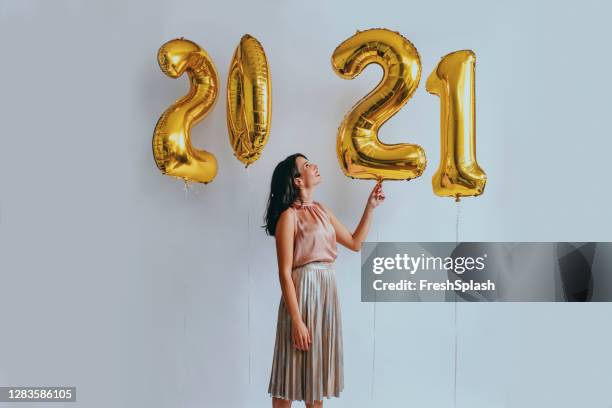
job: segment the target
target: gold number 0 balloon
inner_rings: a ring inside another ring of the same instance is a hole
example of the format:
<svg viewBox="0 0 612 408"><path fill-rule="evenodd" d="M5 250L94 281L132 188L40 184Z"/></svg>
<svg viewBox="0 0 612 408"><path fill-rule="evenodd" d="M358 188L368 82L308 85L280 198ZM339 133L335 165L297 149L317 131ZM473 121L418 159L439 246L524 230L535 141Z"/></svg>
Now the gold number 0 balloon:
<svg viewBox="0 0 612 408"><path fill-rule="evenodd" d="M258 40L246 33L241 39L234 53L230 66L227 85L227 124L230 142L236 158L247 166L258 160L267 142L271 124L271 78L265 52Z"/></svg>
<svg viewBox="0 0 612 408"><path fill-rule="evenodd" d="M416 178L421 175L426 166L425 152L420 146L406 143L394 144L385 144L380 141L377 134L380 127L406 104L418 86L421 74L421 64L418 52L410 42L398 33L385 29L372 29L359 32L342 42L334 51L331 60L335 72L344 79L351 79L360 74L368 64L377 63L383 68L384 76L376 88L358 102L346 115L338 130L336 149L341 168L346 176L359 179L399 180Z"/></svg>
<svg viewBox="0 0 612 408"><path fill-rule="evenodd" d="M432 182L434 192L439 196L446 196L455 197L457 202L463 196L476 196L483 193L486 182L486 174L479 166L476 160L475 111L475 70L476 56L472 50L463 50L454 52L444 56L430 75L426 83L426 90L440 97L441 160L440 165L433 177Z"/></svg>
<svg viewBox="0 0 612 408"><path fill-rule="evenodd" d="M218 74L211 59L204 49L192 41L181 38L172 40L161 46L158 52L158 62L162 71L171 78L178 78L186 71L190 80L190 90L186 95L178 100L163 113L156 124L153 139L153 155L158 168L165 174L183 179L205 183L212 181L217 173L217 162L214 155L204 150L195 149L191 144L190 137L190 132L193 125L203 119L214 106L218 93Z"/></svg>

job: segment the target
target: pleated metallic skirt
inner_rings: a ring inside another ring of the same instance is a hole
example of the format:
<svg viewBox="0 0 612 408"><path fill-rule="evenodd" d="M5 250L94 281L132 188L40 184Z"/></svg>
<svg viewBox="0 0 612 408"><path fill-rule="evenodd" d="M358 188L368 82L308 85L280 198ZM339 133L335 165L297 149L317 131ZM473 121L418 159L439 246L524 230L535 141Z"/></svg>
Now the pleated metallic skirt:
<svg viewBox="0 0 612 408"><path fill-rule="evenodd" d="M302 319L308 328L311 336L311 343L307 352L293 347L292 334L292 319L282 296L279 304L274 353L268 391L271 396L289 400L301 400L309 403L332 397L339 397L344 387L342 326L340 305L337 290L334 263L320 262L312 262L292 270L292 275Z"/></svg>

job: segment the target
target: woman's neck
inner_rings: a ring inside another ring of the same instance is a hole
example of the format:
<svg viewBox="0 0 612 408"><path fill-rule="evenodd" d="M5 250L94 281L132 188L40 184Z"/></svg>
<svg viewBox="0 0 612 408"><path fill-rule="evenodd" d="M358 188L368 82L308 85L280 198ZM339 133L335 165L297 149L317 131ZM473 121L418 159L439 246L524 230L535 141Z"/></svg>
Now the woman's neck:
<svg viewBox="0 0 612 408"><path fill-rule="evenodd" d="M313 201L312 194L312 190L308 189L309 190L302 190L299 195L298 200L304 202L311 202Z"/></svg>

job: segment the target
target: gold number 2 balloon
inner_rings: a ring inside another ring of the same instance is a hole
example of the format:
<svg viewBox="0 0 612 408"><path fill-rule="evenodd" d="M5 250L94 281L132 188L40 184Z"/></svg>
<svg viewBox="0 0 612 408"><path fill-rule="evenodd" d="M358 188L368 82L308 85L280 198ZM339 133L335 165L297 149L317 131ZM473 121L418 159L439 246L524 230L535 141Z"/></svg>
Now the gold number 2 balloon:
<svg viewBox="0 0 612 408"><path fill-rule="evenodd" d="M475 70L476 56L472 50L463 50L454 52L444 56L430 75L426 83L426 90L440 97L441 160L440 165L433 177L432 181L433 189L436 195L455 197L457 202L463 196L477 196L483 193L486 182L486 174L479 166L476 160L475 109Z"/></svg>
<svg viewBox="0 0 612 408"><path fill-rule="evenodd" d="M247 166L258 160L268 140L271 123L271 79L268 64L264 50L259 41L247 33L241 39L234 53L229 70L227 86L227 124L230 142L236 158Z"/></svg>
<svg viewBox="0 0 612 408"><path fill-rule="evenodd" d="M385 29L369 29L355 34L344 41L333 52L331 60L334 71L344 79L352 79L359 75L368 64L377 63L383 68L384 76L376 88L358 102L346 115L338 130L336 149L340 165L345 175L357 179L399 180L416 178L421 175L426 166L425 152L420 146L406 143L394 144L384 144L378 138L378 129L405 105L418 86L421 74L421 64L418 52L412 43L398 33Z"/></svg>
<svg viewBox="0 0 612 408"><path fill-rule="evenodd" d="M189 181L207 183L213 180L217 173L217 161L214 155L204 150L198 150L191 145L190 134L193 125L203 119L214 106L218 93L218 75L215 67L207 52L194 42L181 38L169 41L160 47L157 58L161 70L171 78L178 78L186 71L190 81L190 88L188 93L173 104L160 116L155 128L153 138L153 155L158 168L165 174Z"/></svg>

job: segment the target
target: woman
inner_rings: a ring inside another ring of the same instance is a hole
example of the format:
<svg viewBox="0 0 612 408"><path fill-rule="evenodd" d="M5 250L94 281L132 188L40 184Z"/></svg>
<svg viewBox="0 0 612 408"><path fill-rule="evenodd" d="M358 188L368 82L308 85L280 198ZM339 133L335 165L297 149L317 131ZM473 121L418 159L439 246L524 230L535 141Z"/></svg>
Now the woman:
<svg viewBox="0 0 612 408"><path fill-rule="evenodd" d="M324 398L338 397L344 386L342 328L340 306L337 294L334 267L337 251L337 242L356 252L360 250L370 228L373 211L385 198L380 182L376 184L369 197L361 221L352 235L325 205L313 200L313 191L322 180L317 165L309 161L304 155L298 153L289 156L277 165L272 176L270 196L265 218L267 234L275 236L281 289L282 293L279 305L274 353L268 393L273 397L273 408L289 408L293 400L305 401L306 407L322 407Z"/></svg>

